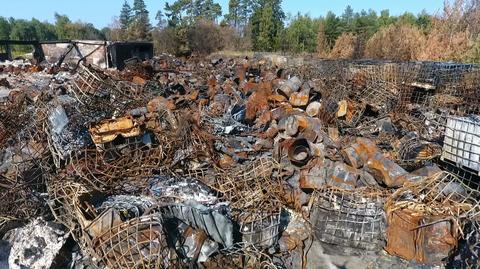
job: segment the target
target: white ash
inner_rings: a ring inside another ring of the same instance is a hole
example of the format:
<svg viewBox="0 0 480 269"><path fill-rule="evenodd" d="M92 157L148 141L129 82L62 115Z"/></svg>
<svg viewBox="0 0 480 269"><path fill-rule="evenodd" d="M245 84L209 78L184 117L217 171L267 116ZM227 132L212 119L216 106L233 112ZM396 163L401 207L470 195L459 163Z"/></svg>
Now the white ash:
<svg viewBox="0 0 480 269"><path fill-rule="evenodd" d="M181 201L193 200L200 204L209 205L215 204L218 202L218 198L215 195L209 188L198 181L194 179L183 179L163 177L156 177L153 183L150 188L154 195L161 198L166 198L168 197L175 198Z"/></svg>
<svg viewBox="0 0 480 269"><path fill-rule="evenodd" d="M9 232L9 240L12 245L8 261L10 269L21 269L25 268L34 269L46 269L50 268L55 257L58 255L68 236L63 230L41 219L37 219L24 227L18 228Z"/></svg>

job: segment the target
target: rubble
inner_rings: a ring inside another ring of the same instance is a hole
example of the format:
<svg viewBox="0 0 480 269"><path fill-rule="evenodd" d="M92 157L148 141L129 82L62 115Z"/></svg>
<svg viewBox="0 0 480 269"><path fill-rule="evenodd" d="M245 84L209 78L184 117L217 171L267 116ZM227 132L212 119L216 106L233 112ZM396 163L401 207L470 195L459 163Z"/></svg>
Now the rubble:
<svg viewBox="0 0 480 269"><path fill-rule="evenodd" d="M8 262L9 268L15 269L26 268L38 269L47 268L54 266L61 266L61 264L55 264L58 260L58 256L62 255L60 252L66 240L67 237L61 226L56 228L54 224L38 219L24 227L15 229L8 232L6 239L10 242L11 246Z"/></svg>
<svg viewBox="0 0 480 269"><path fill-rule="evenodd" d="M166 55L147 60L133 59L114 63L123 70L105 69L80 61L70 69L65 65L53 67L45 63L5 62L0 78L0 206L0 245L9 256L0 255L0 265L8 263L11 268L89 268L337 268L421 268L447 266L466 268L478 268L478 220L480 192L478 121L479 109L480 68L473 65L419 62L329 61L302 58L302 66L293 66L297 59L268 55L257 58L179 59Z"/></svg>

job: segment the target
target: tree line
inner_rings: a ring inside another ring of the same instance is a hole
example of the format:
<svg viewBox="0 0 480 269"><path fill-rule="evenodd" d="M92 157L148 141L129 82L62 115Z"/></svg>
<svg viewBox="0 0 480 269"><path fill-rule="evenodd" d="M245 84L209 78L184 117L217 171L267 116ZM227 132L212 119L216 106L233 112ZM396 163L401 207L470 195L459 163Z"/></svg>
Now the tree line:
<svg viewBox="0 0 480 269"><path fill-rule="evenodd" d="M55 12L55 21L53 24L48 22L42 22L34 18L30 20L8 18L0 17L0 40L42 40L51 41L49 40L70 39L91 39L89 40L105 39L105 33L95 28L93 24L81 22L73 22L65 15L61 15Z"/></svg>
<svg viewBox="0 0 480 269"><path fill-rule="evenodd" d="M286 14L282 9L282 0L229 0L228 10L224 13L220 5L212 0L173 0L166 2L164 8L156 13L154 25L150 22L148 8L143 0L125 0L119 10L119 15L110 26L99 30L89 23L81 22L73 22L65 15L55 14L55 23L41 22L35 19L25 20L8 19L0 17L0 39L44 40L67 39L142 40L153 41L157 51L185 55L193 53L206 54L219 50L250 51L268 51L315 54L323 58L355 59L366 58L405 60L451 60L480 62L480 0L446 0L443 11L436 14L429 14L423 10L420 14L405 13L401 15L391 15L388 9L378 12L371 10L355 11L348 5L340 15L329 11L325 16L314 18L306 14Z"/></svg>
<svg viewBox="0 0 480 269"><path fill-rule="evenodd" d="M363 58L403 60L447 60L480 62L480 0L446 0L442 11L437 14L428 14L425 10L418 14L407 12L400 15L391 15L388 9L378 12L371 10L354 11L349 5L338 15L330 11L324 16L313 18L307 14L286 14L282 9L282 0L229 0L228 11L223 13L220 5L212 0L173 0L166 3L164 9L156 13L156 24L152 26L142 16L149 17L143 0L133 0L133 7L125 0L120 13L118 27L112 27L108 38L139 39L149 39L154 41L157 50L178 54L200 53L207 54L217 50L252 51L272 51L305 54L315 54L323 58L359 59Z"/></svg>

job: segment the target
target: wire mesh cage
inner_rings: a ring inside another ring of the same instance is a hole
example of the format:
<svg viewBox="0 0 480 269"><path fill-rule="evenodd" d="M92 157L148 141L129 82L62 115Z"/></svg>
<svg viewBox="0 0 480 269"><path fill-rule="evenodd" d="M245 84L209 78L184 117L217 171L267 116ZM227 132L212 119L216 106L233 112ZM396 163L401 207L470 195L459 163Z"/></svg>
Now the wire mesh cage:
<svg viewBox="0 0 480 269"><path fill-rule="evenodd" d="M348 71L349 61L317 60L312 60L309 66L309 70L308 74L305 74L305 77L314 78L313 82L317 91L321 94L322 98L328 98L338 102L348 95L351 89L351 75Z"/></svg>
<svg viewBox="0 0 480 269"><path fill-rule="evenodd" d="M476 171L471 171L473 170L466 169L463 167L459 167L454 163L446 160L444 161L439 160L437 163L441 169L450 173L457 177L460 180L465 184L471 188L477 191L480 191L480 177Z"/></svg>
<svg viewBox="0 0 480 269"><path fill-rule="evenodd" d="M118 225L114 225L102 234L92 239L92 246L97 256L110 268L181 268L176 266L177 258L175 252L168 247L166 236L163 229L161 217L157 214L149 214L151 215L142 216L122 223Z"/></svg>
<svg viewBox="0 0 480 269"><path fill-rule="evenodd" d="M284 268L282 265L278 264L278 261L274 261L273 256L261 249L257 249L251 245L247 248L240 245L236 249L223 251L221 250L219 255L213 256L203 264L208 267L212 265L221 264L227 268L233 268L239 269L247 267L254 269L275 269Z"/></svg>
<svg viewBox="0 0 480 269"><path fill-rule="evenodd" d="M150 210L154 204L154 199L140 196L111 196L107 198L102 193L89 190L83 185L69 181L63 180L54 184L49 188L50 199L49 204L57 221L67 226L74 238L79 244L82 251L93 257L102 264L112 268L177 268L177 257L174 250L168 246L163 224L163 219L160 214Z"/></svg>
<svg viewBox="0 0 480 269"><path fill-rule="evenodd" d="M344 190L332 187L327 187L318 190L315 194L315 199L310 218L314 228L316 238L320 241L329 244L359 249L372 250L378 250L382 248L384 244L384 234L386 227L385 213L383 207L385 199L385 194L379 191L366 189L351 191Z"/></svg>
<svg viewBox="0 0 480 269"><path fill-rule="evenodd" d="M412 210L426 214L435 215L447 215L458 219L473 218L477 215L480 209L478 202L480 194L477 188L470 186L455 175L448 172L442 171L420 182L409 184L399 189L388 198L385 206L389 211L393 211L404 208L408 208Z"/></svg>
<svg viewBox="0 0 480 269"><path fill-rule="evenodd" d="M27 220L33 218L38 217L42 215L46 212L44 202L40 194L32 192L32 189L24 185L19 185L19 186L8 188L4 188L0 187L0 198L2 201L2 205L0 208L0 218L6 220L10 219Z"/></svg>
<svg viewBox="0 0 480 269"><path fill-rule="evenodd" d="M32 111L30 111L27 100L25 94L21 94L0 102L0 145L2 148L14 142L11 140L16 140L20 132L24 129L31 124L32 118Z"/></svg>
<svg viewBox="0 0 480 269"><path fill-rule="evenodd" d="M146 147L134 139L132 143L128 143L129 148L124 148L120 151L116 148L103 151L99 151L95 149L85 149L78 153L71 156L67 167L75 171L75 176L81 179L90 186L98 190L112 190L121 188L126 181L138 178L149 178L153 173L153 171L158 169L163 157L162 148L150 148ZM139 184L137 188L143 188Z"/></svg>
<svg viewBox="0 0 480 269"><path fill-rule="evenodd" d="M2 206L0 206L0 216L3 219L10 219L25 220L31 218L37 217L45 213L44 202L41 193L45 191L44 184L43 169L44 155L46 148L41 142L32 138L30 134L35 131L35 125L34 116L36 109L31 104L30 96L26 93L21 91L12 91L8 97L0 98L0 133L0 198L2 202Z"/></svg>
<svg viewBox="0 0 480 269"><path fill-rule="evenodd" d="M2 162L0 169L0 198L2 202L2 206L0 206L0 216L24 220L39 216L45 212L44 201L42 194L45 190L45 182L43 161L43 156L44 148L40 145L31 140L23 139L22 140L20 134L13 147L5 148L0 151L0 158Z"/></svg>
<svg viewBox="0 0 480 269"><path fill-rule="evenodd" d="M386 252L422 263L438 263L447 257L457 245L458 239L466 235L463 231L466 221L473 219L478 216L479 209L478 202L479 193L477 188L472 188L453 174L442 171L420 182L408 184L398 190L388 198L385 205L388 221Z"/></svg>
<svg viewBox="0 0 480 269"><path fill-rule="evenodd" d="M58 179L51 177L48 181L47 185L48 197L47 203L56 221L64 225L71 233L76 240L78 240L80 235L79 224L76 220L76 215L75 211L76 205L79 196L86 194L90 192L85 186L77 182L69 181L68 178L62 178Z"/></svg>
<svg viewBox="0 0 480 269"><path fill-rule="evenodd" d="M416 136L408 137L406 136L400 140L400 144L396 150L395 159L397 163L408 170L412 170L417 169L425 165L427 162L439 157L442 152L441 146L435 143L428 142L423 140Z"/></svg>
<svg viewBox="0 0 480 269"><path fill-rule="evenodd" d="M274 170L279 168L278 163L272 158L260 158L244 166L236 168L231 171L218 171L215 181L210 187L220 192L225 200L229 201L232 208L237 209L262 208L267 211L268 210L277 211L277 199L282 193L283 189L280 181L272 176Z"/></svg>
<svg viewBox="0 0 480 269"><path fill-rule="evenodd" d="M94 119L95 118L109 118L113 115L121 113L122 114L129 109L133 109L143 106L144 102L147 98L142 93L137 86L130 83L114 81L100 70L80 64L74 79L68 83L68 88L70 95L78 101L81 105L78 109L83 117Z"/></svg>
<svg viewBox="0 0 480 269"><path fill-rule="evenodd" d="M105 82L100 76L100 74L93 69L86 66L80 63L77 70L77 75L75 80L73 80L73 85L79 90L81 94L88 94L86 93L95 94L99 90L105 86Z"/></svg>
<svg viewBox="0 0 480 269"><path fill-rule="evenodd" d="M355 99L374 107L382 113L389 113L394 107L396 105L398 93L397 69L398 65L393 63L383 63L385 64L367 65L361 67L360 71L364 79L364 86L355 91L351 91Z"/></svg>
<svg viewBox="0 0 480 269"><path fill-rule="evenodd" d="M261 249L270 247L276 244L282 231L285 227L285 222L288 217L288 213L280 208L275 212L263 212L260 210L250 211L242 211L236 218L240 225L239 229L242 236L242 244L243 248L248 248L253 246L257 249Z"/></svg>
<svg viewBox="0 0 480 269"><path fill-rule="evenodd" d="M475 86L471 83L474 81L479 79L479 69L477 65L473 64L451 63L434 63L435 68L434 72L436 76L438 83L439 93L443 93L456 95L467 90L472 89L472 86L477 88L478 84Z"/></svg>

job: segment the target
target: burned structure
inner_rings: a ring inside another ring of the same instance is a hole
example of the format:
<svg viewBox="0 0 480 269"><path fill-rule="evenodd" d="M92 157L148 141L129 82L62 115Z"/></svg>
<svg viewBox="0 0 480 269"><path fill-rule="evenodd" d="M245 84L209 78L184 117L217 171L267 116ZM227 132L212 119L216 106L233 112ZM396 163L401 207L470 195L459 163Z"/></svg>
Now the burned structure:
<svg viewBox="0 0 480 269"><path fill-rule="evenodd" d="M71 71L66 66L53 70L23 62L2 65L0 116L0 197L4 204L0 209L0 235L4 246L12 250L4 262L14 268L214 268L350 268L350 264L338 262L338 256L355 257L356 268L417 268L424 265L457 268L478 268L479 177L480 169L479 109L480 67L475 65L428 62L331 61L289 58L271 55L251 59L237 58L180 59L166 55L142 61L124 61L129 57L150 58L150 46L140 47L135 55L119 56L127 45L83 44L91 47L86 54L78 43L77 48L63 47L68 53L57 53L54 63L77 49L92 60L91 65L82 61ZM112 63L125 65L122 70L103 69L100 64L110 64L108 57L98 62L95 55L105 55L106 47L117 53ZM20 240L28 233L42 236L37 241ZM27 249L36 251L33 259L18 254ZM41 242L49 246L41 250Z"/></svg>
<svg viewBox="0 0 480 269"><path fill-rule="evenodd" d="M8 40L0 40L0 61L12 60L13 59L12 50L12 46L17 45L24 45L31 46L32 48L33 55L32 56L35 61L40 62L46 59L42 49L40 42L36 41L30 41Z"/></svg>
<svg viewBox="0 0 480 269"><path fill-rule="evenodd" d="M113 68L122 70L125 66L125 61L132 60L143 61L153 58L153 44L149 42L104 41L94 40L70 40L48 41L27 41L5 40L0 40L0 61L13 60L12 51L12 46L17 45L27 45L32 47L32 56L36 63L40 63L45 60L49 63L59 66L63 63L77 64L81 62L86 65L94 65L103 68Z"/></svg>

